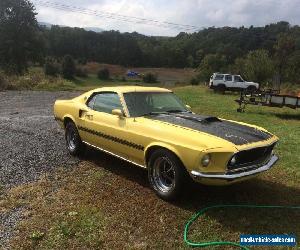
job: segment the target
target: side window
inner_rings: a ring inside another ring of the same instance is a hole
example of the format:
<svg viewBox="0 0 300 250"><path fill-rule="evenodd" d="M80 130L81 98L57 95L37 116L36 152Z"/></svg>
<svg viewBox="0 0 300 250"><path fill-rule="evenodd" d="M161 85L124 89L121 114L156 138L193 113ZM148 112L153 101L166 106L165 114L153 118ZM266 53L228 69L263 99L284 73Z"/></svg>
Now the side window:
<svg viewBox="0 0 300 250"><path fill-rule="evenodd" d="M216 75L214 79L217 80L223 80L224 75L217 74L219 75Z"/></svg>
<svg viewBox="0 0 300 250"><path fill-rule="evenodd" d="M95 98L93 106L93 109L96 111L103 112L111 114L113 109L119 109L123 110L118 94L116 93L106 92L108 93L100 93L94 96L94 98L92 98L90 102Z"/></svg>
<svg viewBox="0 0 300 250"><path fill-rule="evenodd" d="M232 75L225 75L225 81L232 81Z"/></svg>
<svg viewBox="0 0 300 250"><path fill-rule="evenodd" d="M240 76L234 76L234 81L237 82L243 82L243 81Z"/></svg>
<svg viewBox="0 0 300 250"><path fill-rule="evenodd" d="M95 94L92 98L92 99L89 100L87 104L88 107L92 109L94 108L95 98L96 100L96 96Z"/></svg>

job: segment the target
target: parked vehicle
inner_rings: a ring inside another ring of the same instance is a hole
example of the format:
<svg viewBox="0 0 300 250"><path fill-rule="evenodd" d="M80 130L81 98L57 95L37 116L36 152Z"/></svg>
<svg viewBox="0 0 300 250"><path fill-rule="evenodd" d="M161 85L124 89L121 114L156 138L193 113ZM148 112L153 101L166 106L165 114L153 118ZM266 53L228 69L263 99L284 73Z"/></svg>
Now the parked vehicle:
<svg viewBox="0 0 300 250"><path fill-rule="evenodd" d="M224 93L226 90L237 91L246 90L250 92L253 92L259 89L259 84L257 83L245 81L240 75L235 75L218 73L214 73L211 77L210 79L209 86L210 88L215 90L215 91Z"/></svg>
<svg viewBox="0 0 300 250"><path fill-rule="evenodd" d="M175 198L184 191L182 190L190 179L208 185L226 185L245 180L269 169L274 165L278 158L273 151L278 138L262 128L252 125L217 118L212 116L198 115L190 111L188 106L184 105L170 90L161 88L134 86L125 86L121 87L108 87L96 89L85 93L71 100L57 100L54 105L54 117L65 131L65 137L68 150L73 155L79 155L87 145L123 159L148 170L149 181L156 194L167 201Z"/></svg>

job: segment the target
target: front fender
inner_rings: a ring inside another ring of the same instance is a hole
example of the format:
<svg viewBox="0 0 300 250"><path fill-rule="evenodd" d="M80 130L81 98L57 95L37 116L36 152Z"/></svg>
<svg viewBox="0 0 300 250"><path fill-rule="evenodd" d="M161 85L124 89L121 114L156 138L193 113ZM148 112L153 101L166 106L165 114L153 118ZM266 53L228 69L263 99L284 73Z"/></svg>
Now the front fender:
<svg viewBox="0 0 300 250"><path fill-rule="evenodd" d="M199 157L199 151L196 151L192 149L173 145L163 142L153 142L147 146L144 151L145 166L147 166L147 161L146 163L147 158L147 154L151 148L158 147L166 149L170 151L176 155L183 164L188 171L191 171L194 167L196 162Z"/></svg>

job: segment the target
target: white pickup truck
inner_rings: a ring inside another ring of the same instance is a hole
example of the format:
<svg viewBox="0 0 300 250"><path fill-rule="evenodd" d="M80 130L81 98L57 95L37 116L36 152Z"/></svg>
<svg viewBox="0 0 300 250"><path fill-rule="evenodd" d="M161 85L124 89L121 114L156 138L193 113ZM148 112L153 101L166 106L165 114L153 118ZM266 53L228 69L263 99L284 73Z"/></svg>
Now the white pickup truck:
<svg viewBox="0 0 300 250"><path fill-rule="evenodd" d="M210 88L216 90L214 91L224 92L227 90L237 91L244 90L251 92L255 91L259 89L259 84L257 83L245 81L240 75L236 75L217 73L215 73L211 76L210 80L209 85Z"/></svg>

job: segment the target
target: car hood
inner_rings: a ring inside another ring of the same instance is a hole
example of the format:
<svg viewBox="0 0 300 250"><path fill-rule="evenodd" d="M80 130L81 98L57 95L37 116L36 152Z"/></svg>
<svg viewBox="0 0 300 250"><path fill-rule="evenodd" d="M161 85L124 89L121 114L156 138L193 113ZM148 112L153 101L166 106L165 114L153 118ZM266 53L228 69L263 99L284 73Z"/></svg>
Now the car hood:
<svg viewBox="0 0 300 250"><path fill-rule="evenodd" d="M152 116L146 117L154 120L163 122L174 126L174 125L206 133L223 139L232 143L236 145L242 145L266 140L270 139L273 135L265 131L249 126L235 122L226 120L222 120L216 117L199 115L192 113L171 113L167 114L163 114Z"/></svg>

